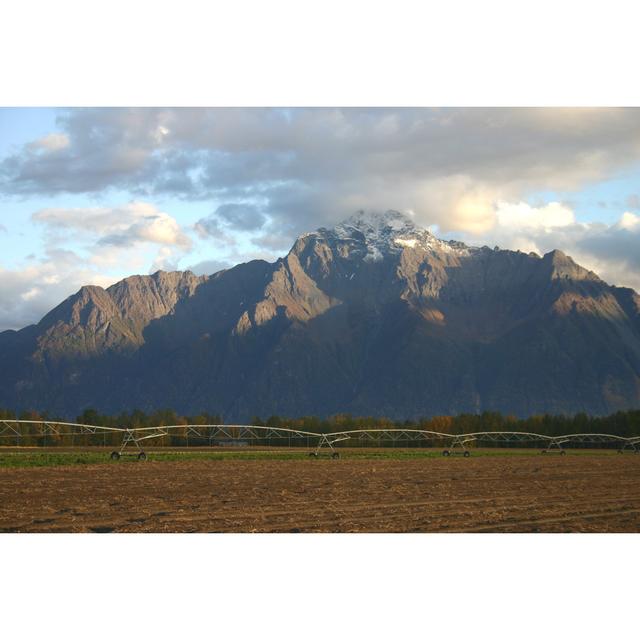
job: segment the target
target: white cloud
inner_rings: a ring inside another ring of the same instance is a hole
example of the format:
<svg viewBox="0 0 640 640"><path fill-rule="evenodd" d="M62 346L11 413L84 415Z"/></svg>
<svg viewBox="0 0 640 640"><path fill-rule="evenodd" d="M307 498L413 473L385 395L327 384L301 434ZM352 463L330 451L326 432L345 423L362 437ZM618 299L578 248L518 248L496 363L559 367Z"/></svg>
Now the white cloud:
<svg viewBox="0 0 640 640"><path fill-rule="evenodd" d="M178 270L178 263L180 256L175 253L171 247L163 246L158 251L151 267L151 271L154 272L159 270L168 271L174 271Z"/></svg>
<svg viewBox="0 0 640 640"><path fill-rule="evenodd" d="M59 130L29 143L0 161L0 196L20 196L74 193L101 194L111 189L129 190L138 200L118 207L50 208L36 212L32 220L43 228L49 253L72 246L82 257L73 267L93 282L98 274L117 269L139 272L157 268L173 268L192 248L192 235L208 242L216 254L198 253L200 269L246 260L250 252L266 257L287 248L299 233L334 223L360 208L411 210L417 223L464 237L471 244L485 243L541 253L559 247L611 282L640 287L640 230L637 194L628 195L627 210L615 224L581 224L570 206L556 202L536 208L522 201L535 190L570 191L640 163L640 111L632 109L477 109L71 109L60 113ZM58 267L48 269L42 263L30 286L20 286L15 299L33 311L52 291L66 292L65 278L75 286L75 275ZM217 209L185 231L172 215L147 202L156 194L216 203ZM11 277L20 283L23 271L2 272L6 284Z"/></svg>
<svg viewBox="0 0 640 640"><path fill-rule="evenodd" d="M523 202L513 203L501 202L496 209L497 224L485 233L479 235L463 234L465 240L471 244L498 245L502 248L543 254L555 249L560 249L574 258L579 264L593 271L610 284L630 287L640 291L640 217L627 211L613 224L577 222L572 208L555 202L542 207L533 207Z"/></svg>
<svg viewBox="0 0 640 640"><path fill-rule="evenodd" d="M557 202L553 202L541 207L533 207L523 202L513 203L499 202L496 208L497 224L502 227L508 227L524 229L553 229L559 227L565 227L576 223L575 213L567 206Z"/></svg>
<svg viewBox="0 0 640 640"><path fill-rule="evenodd" d="M27 145L29 149L35 151L56 152L69 147L70 141L69 136L63 133L51 133Z"/></svg>
<svg viewBox="0 0 640 640"><path fill-rule="evenodd" d="M639 229L640 221L640 216L637 215L630 212L624 212L618 224L620 228L630 230L635 230Z"/></svg>
<svg viewBox="0 0 640 640"><path fill-rule="evenodd" d="M149 242L162 245L173 246L177 246L187 248L191 247L191 240L182 231L180 226L175 219L164 213L160 212L154 215L147 215L127 229L124 233L116 237L125 241L131 242L136 241Z"/></svg>
<svg viewBox="0 0 640 640"><path fill-rule="evenodd" d="M191 241L174 218L168 214L159 210L152 204L134 201L119 207L74 208L68 209L53 208L37 211L32 216L32 221L46 226L49 233L58 236L68 231L77 232L99 238L99 243L125 246L143 242L180 247L184 249L190 248Z"/></svg>
<svg viewBox="0 0 640 640"><path fill-rule="evenodd" d="M24 301L28 301L31 300L40 294L41 294L42 290L40 288L36 287L32 287L31 289L20 294L20 298Z"/></svg>
<svg viewBox="0 0 640 640"><path fill-rule="evenodd" d="M450 109L133 109L73 109L61 112L58 131L29 145L0 161L0 191L11 194L98 193L111 188L128 189L144 198L169 193L176 197L216 201L224 205L254 202L285 235L296 235L311 228L335 222L357 209L413 209L421 224L437 224L443 229L481 233L493 226L498 202L516 202L535 190L573 190L640 161L640 119L636 109L476 108ZM53 153L37 153L32 144L58 149Z"/></svg>
<svg viewBox="0 0 640 640"><path fill-rule="evenodd" d="M45 314L82 286L88 284L108 286L119 278L110 277L90 268L81 258L72 252L64 251L54 251L44 256L42 261L29 261L17 269L5 269L0 266L0 331L7 329L18 329L30 324L38 322Z"/></svg>
<svg viewBox="0 0 640 640"><path fill-rule="evenodd" d="M13 269L0 269L0 329L17 328L39 321L44 314L87 283L107 286L127 275L148 271L177 269L178 262L192 247L192 241L172 216L145 202L132 202L118 207L62 208L43 209L32 214L32 220L46 230L46 242L41 261L31 259Z"/></svg>

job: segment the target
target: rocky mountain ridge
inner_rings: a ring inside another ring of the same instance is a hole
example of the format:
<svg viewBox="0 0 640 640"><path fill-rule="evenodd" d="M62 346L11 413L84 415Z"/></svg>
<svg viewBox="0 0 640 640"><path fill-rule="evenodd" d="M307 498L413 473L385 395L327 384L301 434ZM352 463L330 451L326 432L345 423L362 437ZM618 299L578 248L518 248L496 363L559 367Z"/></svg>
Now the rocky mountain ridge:
<svg viewBox="0 0 640 640"><path fill-rule="evenodd" d="M491 410L517 414L584 411L599 414L640 406L640 297L630 289L611 286L558 250L541 256L441 240L400 213L357 214L330 229L322 228L299 237L288 254L274 263L254 261L202 278L185 271L130 277L106 289L86 286L55 308L36 325L0 335L0 406L45 409L72 417L88 406L110 412L136 408L172 407L184 413L206 410L223 414L226 420L248 421L252 416L350 413L401 418Z"/></svg>

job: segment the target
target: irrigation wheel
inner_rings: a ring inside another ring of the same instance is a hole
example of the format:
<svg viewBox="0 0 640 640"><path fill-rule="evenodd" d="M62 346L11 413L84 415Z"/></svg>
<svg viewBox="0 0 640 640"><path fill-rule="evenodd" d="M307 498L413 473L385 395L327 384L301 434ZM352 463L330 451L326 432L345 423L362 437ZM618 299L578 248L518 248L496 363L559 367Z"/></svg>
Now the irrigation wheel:
<svg viewBox="0 0 640 640"><path fill-rule="evenodd" d="M140 460L147 460L147 454L144 452L140 452L137 457L139 461Z"/></svg>
<svg viewBox="0 0 640 640"><path fill-rule="evenodd" d="M449 450L444 450L442 453L443 456L448 457L450 454Z"/></svg>
<svg viewBox="0 0 640 640"><path fill-rule="evenodd" d="M333 452L332 457L333 459L337 459L340 458L340 453L338 452Z"/></svg>
<svg viewBox="0 0 640 640"><path fill-rule="evenodd" d="M470 457L470 452L468 451L464 451L463 456L466 457Z"/></svg>
<svg viewBox="0 0 640 640"><path fill-rule="evenodd" d="M117 451L113 451L110 456L111 459L114 460L119 460L120 458L121 457L119 452Z"/></svg>

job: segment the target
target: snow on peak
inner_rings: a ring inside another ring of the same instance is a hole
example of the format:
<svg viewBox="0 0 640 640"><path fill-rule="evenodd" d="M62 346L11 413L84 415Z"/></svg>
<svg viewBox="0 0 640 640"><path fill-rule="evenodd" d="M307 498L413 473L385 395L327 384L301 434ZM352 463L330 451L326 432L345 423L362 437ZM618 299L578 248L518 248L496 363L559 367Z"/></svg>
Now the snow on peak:
<svg viewBox="0 0 640 640"><path fill-rule="evenodd" d="M383 213L359 211L330 230L319 230L331 234L339 240L360 243L364 242L366 251L365 260L370 261L378 261L383 259L384 255L392 253L397 254L406 248L436 251L461 251L461 247L455 246L451 243L437 239L427 230L416 225L408 215L396 211L390 210Z"/></svg>
<svg viewBox="0 0 640 640"><path fill-rule="evenodd" d="M336 228L354 228L369 235L379 235L388 230L398 233L415 231L417 228L413 221L406 215L397 211L391 210L383 213L359 211L337 226Z"/></svg>

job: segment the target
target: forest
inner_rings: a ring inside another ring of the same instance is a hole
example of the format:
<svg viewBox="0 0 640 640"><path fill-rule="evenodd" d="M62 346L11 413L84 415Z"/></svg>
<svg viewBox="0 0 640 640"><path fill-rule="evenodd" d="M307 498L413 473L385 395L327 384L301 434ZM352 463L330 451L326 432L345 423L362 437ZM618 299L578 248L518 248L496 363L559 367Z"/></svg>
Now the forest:
<svg viewBox="0 0 640 640"><path fill-rule="evenodd" d="M274 415L267 418L253 417L249 423L256 426L285 427L319 433L328 433L356 429L413 428L449 434L461 434L482 431L518 431L554 436L582 433L599 433L616 435L624 437L640 436L640 410L618 411L608 416L592 416L582 413L571 415L535 415L523 418L492 412L484 412L480 414L462 414L454 416L437 416L415 420L396 421L383 417L359 417L346 414L340 414L324 418L306 416L294 418ZM136 428L175 425L190 425L225 424L223 417L219 414L205 412L192 416L180 415L169 409L158 410L149 413L139 410L112 415L103 415L93 409L87 409L75 418L77 423L88 425L125 428ZM44 420L69 422L58 417L35 411L25 411L18 414L10 410L0 409L0 420Z"/></svg>

